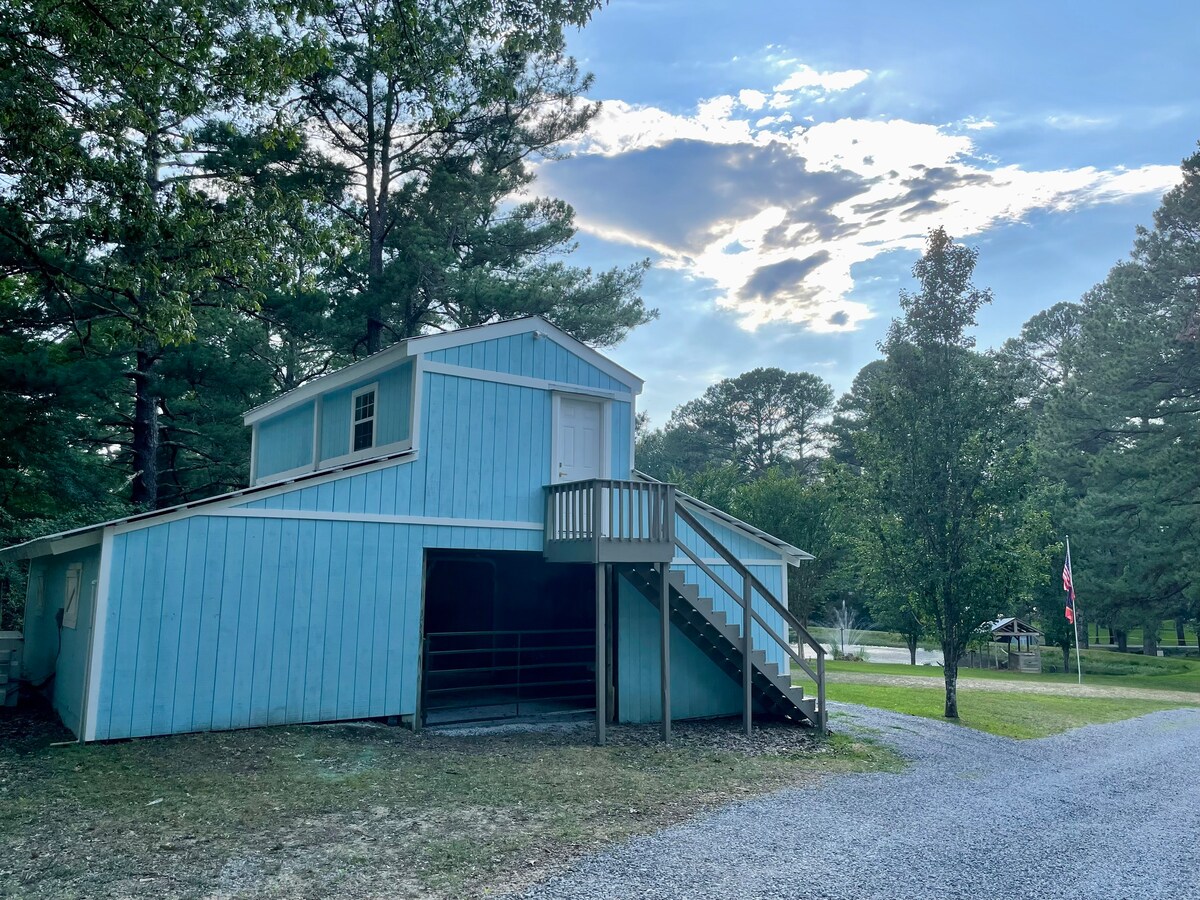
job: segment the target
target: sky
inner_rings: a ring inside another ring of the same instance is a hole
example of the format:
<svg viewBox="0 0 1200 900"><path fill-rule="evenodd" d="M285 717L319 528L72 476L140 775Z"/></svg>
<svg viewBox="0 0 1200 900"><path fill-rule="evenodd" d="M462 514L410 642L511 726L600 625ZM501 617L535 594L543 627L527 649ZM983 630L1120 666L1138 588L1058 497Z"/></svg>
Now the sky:
<svg viewBox="0 0 1200 900"><path fill-rule="evenodd" d="M607 353L648 382L638 406L661 426L674 407L702 393L709 384L762 365L817 373L844 392L859 369L878 355L877 344L899 309L899 290L915 288L910 272L930 229L939 226L980 252L975 283L992 289L996 300L979 315L978 345L998 346L1035 313L1061 300L1076 300L1130 250L1138 224L1148 224L1162 194L1179 180L1179 161L1196 150L1200 128L1200 4L1185 2L1062 3L1015 0L903 3L874 0L614 0L569 41L569 50L596 79L589 95L603 110L567 158L540 164L535 192L571 202L580 228L573 263L605 268L651 259L642 296L660 315Z"/></svg>

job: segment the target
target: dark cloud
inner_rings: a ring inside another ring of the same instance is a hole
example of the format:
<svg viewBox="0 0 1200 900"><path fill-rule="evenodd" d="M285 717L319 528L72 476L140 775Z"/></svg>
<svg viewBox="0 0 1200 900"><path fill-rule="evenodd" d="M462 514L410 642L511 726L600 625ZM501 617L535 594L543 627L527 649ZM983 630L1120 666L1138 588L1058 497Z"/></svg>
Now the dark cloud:
<svg viewBox="0 0 1200 900"><path fill-rule="evenodd" d="M833 325L842 326L846 325L849 321L849 316L847 312L843 310L839 310L828 317L828 322Z"/></svg>
<svg viewBox="0 0 1200 900"><path fill-rule="evenodd" d="M829 260L830 254L823 250L802 259L790 259L760 267L749 278L740 292L744 297L773 302L784 300L792 300L798 297L811 299L814 291L803 285L804 279L815 269Z"/></svg>
<svg viewBox="0 0 1200 900"><path fill-rule="evenodd" d="M934 199L939 193L963 186L991 183L993 179L989 174L976 172L965 172L953 167L945 166L932 168L918 164L910 168L920 174L899 181L905 192L897 197L883 199L863 204L857 204L852 207L854 212L873 220L901 210L901 218L907 220L922 214L945 208L946 204Z"/></svg>
<svg viewBox="0 0 1200 900"><path fill-rule="evenodd" d="M843 221L831 211L826 198L807 198L800 200L793 200L781 222L764 233L762 243L763 250L790 249L807 245L815 241L827 241L850 236L861 229L858 224Z"/></svg>
<svg viewBox="0 0 1200 900"><path fill-rule="evenodd" d="M909 221L923 215L934 213L947 208L947 203L930 199L921 201L910 206L903 210L900 216L901 221Z"/></svg>
<svg viewBox="0 0 1200 900"><path fill-rule="evenodd" d="M539 175L539 187L550 195L560 196L587 212L590 218L607 226L633 231L686 251L698 252L711 241L711 227L718 222L751 217L767 206L781 206L792 211L784 228L768 238L768 246L792 246L798 236L786 237L786 224L800 224L811 229L807 234L827 238L838 235L840 224L827 210L862 193L872 182L849 171L809 172L803 159L783 146L720 145L694 140L680 140L658 147L611 156L584 154L545 167Z"/></svg>

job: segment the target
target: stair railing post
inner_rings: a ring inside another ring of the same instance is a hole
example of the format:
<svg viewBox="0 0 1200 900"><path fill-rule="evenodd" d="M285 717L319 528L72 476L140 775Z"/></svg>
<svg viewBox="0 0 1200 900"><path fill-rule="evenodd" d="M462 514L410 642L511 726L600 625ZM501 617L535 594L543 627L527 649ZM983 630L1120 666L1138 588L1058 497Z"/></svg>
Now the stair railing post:
<svg viewBox="0 0 1200 900"><path fill-rule="evenodd" d="M669 563L665 562L660 565L660 613L661 635L661 693L662 715L662 735L664 742L670 742L671 736L670 654L670 609L669 586Z"/></svg>
<svg viewBox="0 0 1200 900"><path fill-rule="evenodd" d="M752 626L752 587L750 578L744 574L743 579L742 601L743 611L742 636L743 650L743 688L744 710L744 728L747 736L752 735L752 685L753 673L752 640L751 634Z"/></svg>
<svg viewBox="0 0 1200 900"><path fill-rule="evenodd" d="M593 484L591 500L590 520L593 542L594 560L599 564L601 557L601 534L602 530L600 510L602 505L603 489L600 481L596 480Z"/></svg>
<svg viewBox="0 0 1200 900"><path fill-rule="evenodd" d="M603 746L606 741L607 683L606 661L607 663L605 573L605 565L599 562L595 562L596 612L596 648L595 663L596 685L596 736L597 744Z"/></svg>
<svg viewBox="0 0 1200 900"><path fill-rule="evenodd" d="M828 717L826 705L825 692L825 653L822 651L817 653L817 671L818 707L819 727L822 733L827 730Z"/></svg>

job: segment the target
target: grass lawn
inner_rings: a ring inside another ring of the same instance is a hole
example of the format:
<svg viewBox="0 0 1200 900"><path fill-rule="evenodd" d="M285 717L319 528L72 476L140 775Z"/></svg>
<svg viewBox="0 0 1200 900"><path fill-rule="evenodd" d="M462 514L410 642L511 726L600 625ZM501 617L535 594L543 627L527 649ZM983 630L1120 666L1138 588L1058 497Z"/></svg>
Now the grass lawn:
<svg viewBox="0 0 1200 900"><path fill-rule="evenodd" d="M286 727L136 740L102 745L49 747L50 725L14 714L0 715L0 881L7 895L41 897L225 896L244 893L258 897L479 897L536 880L580 852L687 817L705 808L841 772L898 768L898 759L885 748L844 737L816 738L812 732L784 726L764 729L748 744L732 723L679 724L677 744L664 749L652 728L615 727L609 747L590 746L588 730L453 737L370 724Z"/></svg>
<svg viewBox="0 0 1200 900"><path fill-rule="evenodd" d="M1083 651L1084 683L1098 686L1115 686L1196 692L1200 701L1200 659L1163 657L1148 657L1135 654L1120 654L1105 650ZM830 660L826 663L829 673L845 672L921 676L942 680L941 666L836 661ZM1075 684L1077 679L1074 669L1069 673L1020 674L1006 670L960 669L960 678ZM1074 653L1071 657L1074 666Z"/></svg>
<svg viewBox="0 0 1200 900"><path fill-rule="evenodd" d="M1125 699L1062 697L1042 694L997 693L960 688L958 694L960 718L958 724L994 734L1021 739L1038 738L1086 725L1117 721L1164 709L1177 708L1181 704ZM944 691L940 683L927 688L849 683L829 683L826 689L828 699L860 704L944 721Z"/></svg>

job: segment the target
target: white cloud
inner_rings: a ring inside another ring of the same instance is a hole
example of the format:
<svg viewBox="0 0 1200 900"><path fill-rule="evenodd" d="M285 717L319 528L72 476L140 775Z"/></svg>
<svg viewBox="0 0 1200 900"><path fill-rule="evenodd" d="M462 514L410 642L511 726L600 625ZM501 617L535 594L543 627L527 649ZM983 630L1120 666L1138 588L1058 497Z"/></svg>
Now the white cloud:
<svg viewBox="0 0 1200 900"><path fill-rule="evenodd" d="M789 114L754 116L763 106L778 107L777 98L751 89L709 99L684 113L608 100L588 137L578 148L581 156L608 160L593 178L603 182L605 171L653 173L631 181L636 198L610 190L594 192L590 203L575 202L579 224L586 231L657 253L659 265L681 271L716 287L719 306L734 312L743 327L751 330L770 322L797 322L813 332L852 331L874 314L866 304L850 299L855 287L852 268L893 250L919 251L930 228L943 225L956 238L972 237L998 225L1019 221L1034 211L1064 211L1165 191L1179 180L1175 166L1033 170L1000 165L978 153L971 133L993 127L991 120L970 118L943 126L900 119L841 118L798 127ZM863 70L824 74L802 66L778 87L853 85L867 76ZM695 148L716 145L722 152L705 155ZM555 188L571 201L569 185ZM631 151L657 151L621 159Z"/></svg>
<svg viewBox="0 0 1200 900"><path fill-rule="evenodd" d="M760 91L749 89L744 89L739 92L738 98L740 103L749 110L761 110L765 105L767 101L767 95Z"/></svg>
<svg viewBox="0 0 1200 900"><path fill-rule="evenodd" d="M1108 126L1114 124L1114 120L1107 117L1086 116L1081 114L1058 114L1047 116L1046 123L1051 127L1059 130L1072 131L1091 130Z"/></svg>
<svg viewBox="0 0 1200 900"><path fill-rule="evenodd" d="M866 80L870 74L868 70L856 69L838 71L822 72L802 64L783 81L775 86L774 91L781 92L815 89L828 92L848 90Z"/></svg>

